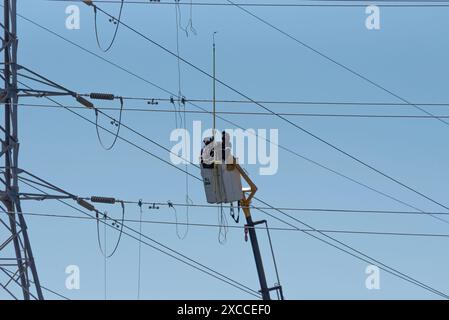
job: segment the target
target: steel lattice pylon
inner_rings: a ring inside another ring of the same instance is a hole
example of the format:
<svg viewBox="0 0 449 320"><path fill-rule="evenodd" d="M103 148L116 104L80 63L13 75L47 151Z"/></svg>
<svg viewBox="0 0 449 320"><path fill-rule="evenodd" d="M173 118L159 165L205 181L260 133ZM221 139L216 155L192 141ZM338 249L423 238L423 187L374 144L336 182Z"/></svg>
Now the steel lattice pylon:
<svg viewBox="0 0 449 320"><path fill-rule="evenodd" d="M19 150L17 105L18 101L17 78L17 54L18 42L16 34L17 26L16 5L18 0L3 0L3 21L0 26L4 31L0 37L2 41L3 60L1 64L4 72L0 75L3 79L4 86L1 90L0 102L4 107L4 126L0 126L3 136L0 140L2 147L0 156L4 158L3 177L0 175L0 183L3 187L0 194L2 203L0 215L0 289L4 289L8 295L15 299L43 299L42 292L28 236L26 223L23 216L19 197L18 178L18 160Z"/></svg>

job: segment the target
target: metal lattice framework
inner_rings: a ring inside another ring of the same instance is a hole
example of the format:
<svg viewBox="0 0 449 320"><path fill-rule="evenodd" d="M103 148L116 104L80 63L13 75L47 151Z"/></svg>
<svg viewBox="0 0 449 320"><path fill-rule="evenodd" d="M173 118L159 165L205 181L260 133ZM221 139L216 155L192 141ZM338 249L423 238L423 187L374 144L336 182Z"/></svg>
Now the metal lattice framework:
<svg viewBox="0 0 449 320"><path fill-rule="evenodd" d="M2 43L3 59L2 63L3 69L1 76L5 85L1 90L0 101L4 108L4 126L0 126L3 136L0 140L2 147L0 155L4 160L3 175L0 180L3 187L0 192L1 202L2 202L0 218L0 285L13 299L43 299L42 292L28 235L26 223L22 212L19 194L18 179L18 159L19 153L18 122L17 57L18 50L16 8L17 0L4 0L3 7L3 22L0 26L3 30Z"/></svg>

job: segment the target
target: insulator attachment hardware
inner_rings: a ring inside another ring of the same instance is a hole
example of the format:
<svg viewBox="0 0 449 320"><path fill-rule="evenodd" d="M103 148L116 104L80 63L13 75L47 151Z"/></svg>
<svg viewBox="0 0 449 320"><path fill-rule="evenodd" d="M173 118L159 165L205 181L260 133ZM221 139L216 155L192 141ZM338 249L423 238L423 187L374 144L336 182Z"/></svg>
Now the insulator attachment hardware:
<svg viewBox="0 0 449 320"><path fill-rule="evenodd" d="M82 105L90 109L94 109L95 108L93 103L91 102L79 95L76 95L76 101L80 103Z"/></svg>
<svg viewBox="0 0 449 320"><path fill-rule="evenodd" d="M86 209L90 211L96 211L94 206L88 202L80 198L78 198L77 201L78 204Z"/></svg>

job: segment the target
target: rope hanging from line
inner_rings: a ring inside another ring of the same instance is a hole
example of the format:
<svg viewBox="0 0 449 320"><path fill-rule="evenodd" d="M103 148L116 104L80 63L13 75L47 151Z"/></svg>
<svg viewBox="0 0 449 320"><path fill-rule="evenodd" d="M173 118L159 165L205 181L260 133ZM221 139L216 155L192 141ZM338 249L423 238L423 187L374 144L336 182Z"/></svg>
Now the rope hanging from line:
<svg viewBox="0 0 449 320"><path fill-rule="evenodd" d="M181 25L181 14L178 0L175 0L176 4L175 6L176 28L176 41L177 63L177 70L178 90L178 94L176 103L172 100L171 100L175 109L175 124L178 129L178 114L180 118L180 123L179 127L183 127L183 119L181 113L180 115L181 109L181 99L184 99L182 92L181 66L180 55L180 48L179 29L184 30ZM185 110L185 103L184 108ZM185 118L185 112L184 115ZM176 106L177 103L177 108Z"/></svg>
<svg viewBox="0 0 449 320"><path fill-rule="evenodd" d="M137 300L140 300L141 286L141 257L142 237L142 220L143 208L142 210L143 203L141 198L138 203L140 215L139 216L139 237L138 256L138 281L137 296Z"/></svg>
<svg viewBox="0 0 449 320"><path fill-rule="evenodd" d="M193 23L193 0L190 0L189 10L190 16L189 15L189 20L185 28L186 30L190 30L196 37L197 33L197 30L194 28ZM188 33L187 31L187 35L188 37Z"/></svg>
<svg viewBox="0 0 449 320"><path fill-rule="evenodd" d="M112 226L115 227L119 227L120 224L120 231L119 236L115 245L114 248L110 254L107 254L106 251L107 248L102 246L100 236L100 215L99 211L96 211L96 217L97 235L97 239L99 247L100 250L102 254L106 259L111 257L114 255L118 248L122 238L125 216L125 205L123 201L120 201L122 209L122 215L121 222L119 223L115 220L111 219L113 220ZM102 214L101 214L106 221L112 218L109 218L106 212ZM106 231L105 229L105 233L106 235Z"/></svg>
<svg viewBox="0 0 449 320"><path fill-rule="evenodd" d="M114 118L111 122L112 125L116 125L117 126L117 130L113 141L111 145L110 146L106 146L103 142L101 138L101 136L99 132L98 119L98 115L100 112L97 108L93 109L95 110L95 118L96 116L95 122L97 137L99 141L101 146L107 151L112 149L115 145L118 139L119 133L120 133L122 116L124 105L124 101L123 97L119 97L120 103L121 104L119 118L118 123Z"/></svg>
<svg viewBox="0 0 449 320"><path fill-rule="evenodd" d="M187 28L187 25L186 27L182 27L182 18L180 6L179 4L180 0L174 0L175 2L175 7L177 19L177 28L181 29L186 35L187 38L189 35ZM179 19L178 17L179 15Z"/></svg>
<svg viewBox="0 0 449 320"><path fill-rule="evenodd" d="M186 109L185 98L182 92L182 76L181 72L180 49L180 44L179 29L183 30L186 34L188 36L187 26L186 28L181 27L182 20L180 7L179 0L175 0L176 36L177 64L178 88L177 107L173 102L173 105L178 112L175 112L175 117L176 127L178 127L177 115L179 112L180 122L180 126L183 130L184 134L184 147L187 151L187 122ZM176 225L176 231L178 238L182 240L186 238L189 230L189 219L190 209L188 205L193 203L190 197L189 182L189 171L188 164L186 161L185 166L185 192L186 216L187 224L186 228L185 233L181 236L178 229L178 219L177 214L175 209Z"/></svg>
<svg viewBox="0 0 449 320"><path fill-rule="evenodd" d="M117 36L121 18L124 4L124 0L121 0L119 15L117 20L114 19L116 18L111 18L110 17L109 22L111 22L115 25L115 29L113 37L111 41L107 47L103 48L101 44L100 44L98 31L97 22L97 8L95 5L91 5L93 6L94 14L94 22L95 32L97 44L100 50L104 52L106 52L110 50L114 43Z"/></svg>

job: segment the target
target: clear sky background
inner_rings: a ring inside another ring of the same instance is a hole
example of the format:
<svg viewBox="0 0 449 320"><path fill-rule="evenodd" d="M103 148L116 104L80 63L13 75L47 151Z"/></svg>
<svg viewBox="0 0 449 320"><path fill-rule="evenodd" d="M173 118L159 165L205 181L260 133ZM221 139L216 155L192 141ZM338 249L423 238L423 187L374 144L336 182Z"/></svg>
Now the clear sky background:
<svg viewBox="0 0 449 320"><path fill-rule="evenodd" d="M323 7L271 8L248 8L301 40L410 101L417 103L448 103L448 8L381 8L381 30L373 31L365 29L365 8ZM255 99L272 100L401 102L256 20L235 7L194 6L193 23L198 35L180 33L180 55L203 69L210 71L212 33L217 30L217 77ZM98 143L94 126L62 109L48 109L23 106L20 110L20 166L79 196L104 195L133 201L185 202L185 175L122 141L111 151L104 151ZM288 117L292 121L436 200L447 205L447 183L449 176L448 126L435 119L303 117ZM298 231L272 231L272 239L286 299L427 299L439 297L381 270L380 291L365 288L366 264ZM105 299L104 260L98 247L95 221L27 216L30 236L42 284L72 299ZM77 92L109 92L118 95L169 98L167 94L19 18L19 63L24 65ZM412 210L407 207L342 178L280 149L278 174L271 176L259 176L259 165L246 165L247 169L259 188L258 197L277 207L382 210ZM177 92L177 60L125 28L120 28L113 48L104 55L96 46L92 9L81 3L81 30L67 30L65 9L68 4L41 0L19 1L19 13L111 61L172 92ZM349 234L331 234L337 239L445 293L449 293L447 238ZM191 227L185 240L178 239L174 225L143 224L143 233L188 256L256 290L258 283L250 243L244 241L244 230L231 228L225 244L218 244L218 228ZM246 128L279 129L279 143L303 155L426 211L445 211L439 207L362 166L277 118L269 116L225 115L229 119ZM253 297L143 245L141 265L141 299L241 299ZM318 229L427 233L449 233L449 225L425 215L403 215L351 213L288 212ZM122 20L171 50L176 50L175 5L127 5L123 9ZM107 261L106 294L107 299L136 299L138 283L138 242L124 236L115 255ZM176 124L172 113L124 112L123 122L166 147L173 146L168 137ZM325 106L289 106L267 105L276 112L289 112L410 115L424 115L413 107ZM211 79L182 64L182 92L188 98L212 98ZM28 212L82 215L54 201L23 203L23 210ZM217 224L217 208L191 208L189 222ZM123 128L121 135L167 160L170 154ZM79 265L81 273L81 290L67 290L65 268L69 265ZM145 220L175 222L174 211L164 206L157 210L143 210ZM268 240L260 230L259 239L270 285L276 281L271 261ZM112 36L114 26L100 13L98 22L101 42L105 45ZM201 183L190 178L190 197L195 204L207 204ZM217 104L220 111L264 111L254 104ZM242 99L228 89L217 86L217 99ZM195 119L210 127L212 121L209 115L187 115L188 128ZM287 227L258 211L253 211L254 219L268 219L270 227ZM139 219L138 205L126 205L126 219ZM117 233L110 229L106 234L109 252L117 238ZM100 206L114 217L120 217L120 206ZM441 115L449 115L447 107L427 107L428 111ZM126 101L126 107L154 108L140 101ZM118 4L98 5L117 16ZM182 25L189 21L189 6L182 6ZM178 221L186 222L186 209L177 206ZM21 102L49 104L45 99L22 99ZM77 105L72 99L57 98L62 104ZM95 120L92 110L80 110L87 118ZM120 107L116 101L101 103L105 107ZM219 129L232 128L228 123L218 120ZM173 108L169 103L161 103L156 108ZM198 170L190 165L189 171L198 176ZM102 125L112 128L106 119L101 118ZM131 227L139 229L138 223L128 223ZM107 143L113 138L102 133ZM298 222L282 217L301 228ZM235 225L229 216L229 225Z"/></svg>

